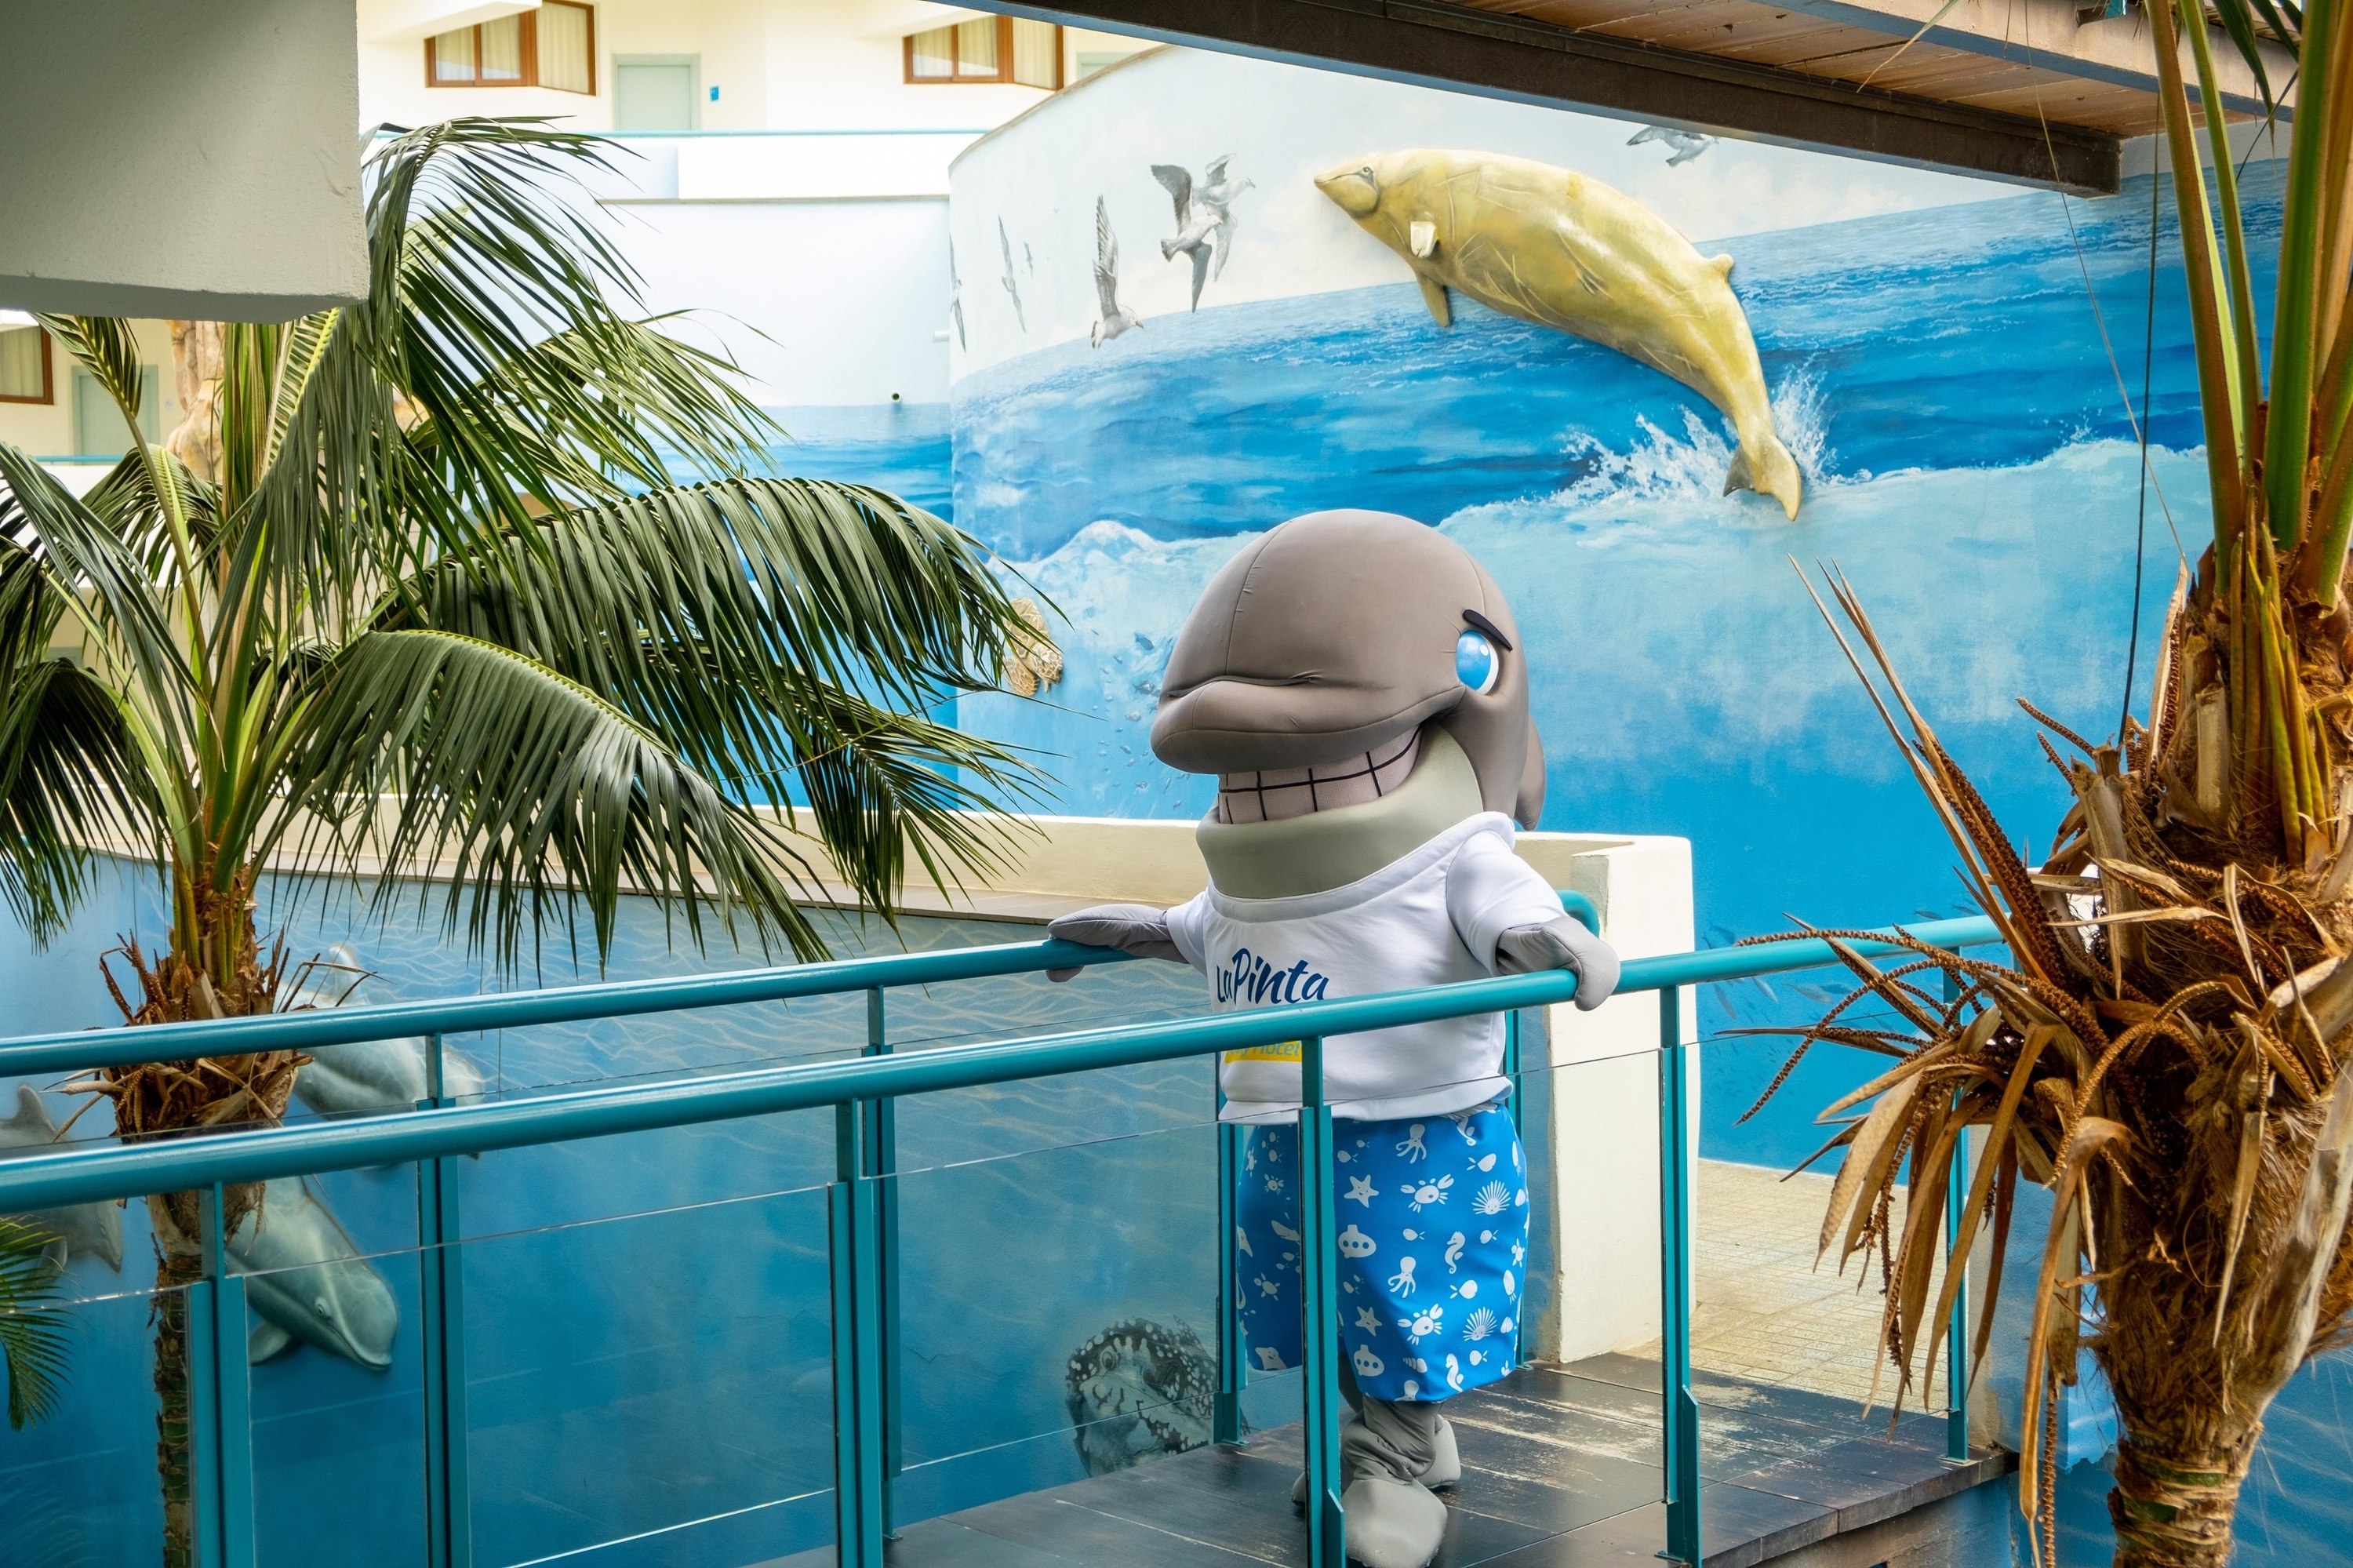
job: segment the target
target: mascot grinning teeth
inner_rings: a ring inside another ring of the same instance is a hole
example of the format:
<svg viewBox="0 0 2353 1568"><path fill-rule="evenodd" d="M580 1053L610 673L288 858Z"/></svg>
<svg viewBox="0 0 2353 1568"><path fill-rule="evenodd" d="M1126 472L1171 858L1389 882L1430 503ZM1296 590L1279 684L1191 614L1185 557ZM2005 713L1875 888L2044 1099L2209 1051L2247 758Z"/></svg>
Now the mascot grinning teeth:
<svg viewBox="0 0 2353 1568"><path fill-rule="evenodd" d="M1466 550L1432 529L1396 514L1335 510L1297 517L1262 535L1215 576L1176 640L1150 738L1155 754L1171 767L1219 778L1218 806L1198 827L1210 886L1182 906L1101 906L1054 921L1055 937L1190 964L1208 978L1216 1011L1293 1004L1548 968L1576 972L1579 1009L1599 1006L1618 981L1614 951L1563 912L1553 888L1513 852L1514 823L1532 828L1541 810L1546 776L1515 623L1498 587ZM1326 1042L1325 1071L1345 1233L1340 1251L1344 1387L1355 1414L1342 1431L1349 1555L1375 1568L1423 1568L1441 1544L1448 1510L1432 1493L1459 1480L1461 1467L1441 1401L1504 1376L1514 1363L1528 1217L1525 1158L1504 1103L1503 1018L1491 1014L1374 1031ZM1229 1053L1220 1068L1224 1119L1248 1124L1237 1199L1237 1275L1252 1364L1275 1371L1301 1362L1299 1160L1300 1051L1295 1044Z"/></svg>

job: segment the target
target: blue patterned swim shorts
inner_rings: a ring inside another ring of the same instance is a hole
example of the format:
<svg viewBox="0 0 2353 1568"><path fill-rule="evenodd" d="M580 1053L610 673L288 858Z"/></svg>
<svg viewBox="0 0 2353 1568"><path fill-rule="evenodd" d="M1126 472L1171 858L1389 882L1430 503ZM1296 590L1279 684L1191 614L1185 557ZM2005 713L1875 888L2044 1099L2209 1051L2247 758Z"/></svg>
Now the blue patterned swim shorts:
<svg viewBox="0 0 2353 1568"><path fill-rule="evenodd" d="M1507 1109L1494 1103L1468 1112L1414 1120L1335 1122L1340 1332L1360 1390L1390 1401L1437 1401L1502 1378L1514 1364L1528 1231L1528 1202L1522 1149ZM1303 1354L1299 1145L1295 1123L1248 1127L1237 1191L1236 1279L1250 1366L1263 1372L1298 1366Z"/></svg>

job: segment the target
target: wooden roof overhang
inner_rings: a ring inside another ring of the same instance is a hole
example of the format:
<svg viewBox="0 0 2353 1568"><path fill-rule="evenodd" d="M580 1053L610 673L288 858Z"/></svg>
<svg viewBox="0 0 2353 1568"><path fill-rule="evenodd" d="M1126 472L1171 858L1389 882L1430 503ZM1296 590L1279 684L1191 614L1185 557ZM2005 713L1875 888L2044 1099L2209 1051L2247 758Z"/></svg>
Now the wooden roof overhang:
<svg viewBox="0 0 2353 1568"><path fill-rule="evenodd" d="M2158 131L2157 62L2145 16L2128 0L1799 0L1787 5L1751 0L1061 0L1051 5L995 5L994 9L1202 47L1662 124L2059 188L2104 193L2118 188L2122 141ZM2264 111L2256 80L2218 26L2211 37L2226 112L2237 120ZM2274 92L2293 79L2293 59L2276 47L2268 70ZM2184 44L2184 77L2195 80Z"/></svg>

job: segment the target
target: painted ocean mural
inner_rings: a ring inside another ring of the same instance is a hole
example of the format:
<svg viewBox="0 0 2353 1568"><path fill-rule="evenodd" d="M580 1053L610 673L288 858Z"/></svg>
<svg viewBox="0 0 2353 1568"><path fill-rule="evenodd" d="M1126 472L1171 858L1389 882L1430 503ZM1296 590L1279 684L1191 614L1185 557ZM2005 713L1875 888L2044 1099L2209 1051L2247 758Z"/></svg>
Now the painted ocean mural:
<svg viewBox="0 0 2353 1568"><path fill-rule="evenodd" d="M1504 584L1525 630L1550 779L1545 829L1679 834L1693 839L1700 924L1715 941L1803 920L1841 925L1957 912L1949 852L1792 567L1836 567L1856 585L1927 714L2017 834L2044 842L2066 800L2011 698L2023 695L2089 734L2116 730L2131 647L2137 551L2145 641L2208 514L2176 240L2160 224L2154 319L2148 294L2150 180L2099 202L2038 194L1721 240L1757 338L1780 430L1809 482L1797 520L1754 493L1719 494L1732 451L1725 421L1696 395L1618 353L1457 300L1454 327L1435 325L1409 281L1161 316L1097 350L1082 341L997 363L955 387L955 514L1062 609L1066 680L1043 701L966 698L966 725L1060 758L1059 808L1095 815L1188 816L1208 809L1208 787L1154 760L1145 737L1169 642L1202 583L1247 537L1293 514L1338 505L1403 512L1460 538ZM1770 1075L1769 1052L1743 1049L1709 1086L1706 1152L1764 1162L1803 1158L1829 1078L1799 1075L1764 1115L1733 1126ZM1723 989L1706 1006L1713 1027L1798 1016L1820 998L1803 981ZM2150 384L2148 485L2118 377L2137 405ZM2276 205L2258 199L2253 253L2275 248ZM2277 166L2255 164L2247 183L2268 192Z"/></svg>
<svg viewBox="0 0 2353 1568"><path fill-rule="evenodd" d="M1455 326L1435 325L1410 281L1166 313L1097 348L1082 339L995 361L955 383L953 406L956 516L1061 609L1066 681L1041 699L966 698L964 724L1057 758L1061 810L1184 818L1208 810L1209 788L1153 759L1145 737L1169 644L1202 584L1246 539L1293 514L1332 506L1399 511L1458 537L1505 587L1525 637L1549 775L1545 829L1690 837L1703 940L1718 944L1798 920L1837 926L1965 913L1951 853L1798 577L1829 567L1852 581L1936 729L2034 859L2068 800L2012 699L2023 695L2088 735L2114 734L2126 702L2146 712L2149 650L2179 567L2209 532L2195 381L2168 194L2144 175L2101 201L2036 193L1699 242L1703 254L1727 251L1772 391L1775 422L1806 474L1806 504L1794 523L1767 498L1719 493L1733 451L1726 422L1694 394L1619 354L1454 299ZM1705 1157L1785 1167L1815 1151L1814 1111L1866 1075L1852 1053L1817 1049L1762 1110L1783 1046L1728 1032L1813 1019L1844 989L1821 974L1709 988L1703 999ZM2353 1454L2341 1410L2353 1357L2320 1361L2282 1394L2240 1519L2242 1564L2316 1562L2353 1515L2341 1478ZM2105 1563L2111 1411L2086 1359L2060 1503L2067 1563ZM2259 287L2277 243L2277 164L2249 167ZM1984 1375L2014 1428L2019 1368L2000 1348ZM2012 1269L2000 1344L2018 1343L2029 1302Z"/></svg>

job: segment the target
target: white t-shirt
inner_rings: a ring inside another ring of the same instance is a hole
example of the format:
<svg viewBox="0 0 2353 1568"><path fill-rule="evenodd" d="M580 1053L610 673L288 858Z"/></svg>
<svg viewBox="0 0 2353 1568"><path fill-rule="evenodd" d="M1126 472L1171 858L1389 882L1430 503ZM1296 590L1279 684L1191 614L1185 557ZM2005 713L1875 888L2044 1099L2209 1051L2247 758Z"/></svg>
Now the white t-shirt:
<svg viewBox="0 0 2353 1568"><path fill-rule="evenodd" d="M1501 812L1472 816L1356 883L1323 893L1264 899L1229 898L1212 885L1167 915L1170 935L1185 959L1210 978L1213 1011L1225 1012L1419 988L1492 976L1498 938L1507 929L1561 918L1559 897L1540 874L1513 853L1514 824ZM1376 1120L1457 1112L1491 1101L1509 1085L1501 1075L1504 1017L1491 1012L1330 1038L1324 1051L1325 1096L1339 1117ZM1227 1121L1272 1120L1294 1113L1301 1102L1299 1045L1289 1043L1229 1053L1219 1071Z"/></svg>

